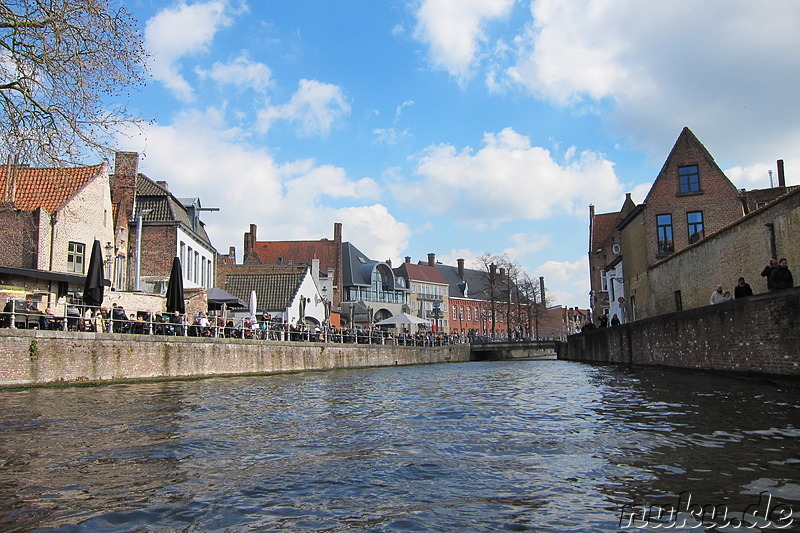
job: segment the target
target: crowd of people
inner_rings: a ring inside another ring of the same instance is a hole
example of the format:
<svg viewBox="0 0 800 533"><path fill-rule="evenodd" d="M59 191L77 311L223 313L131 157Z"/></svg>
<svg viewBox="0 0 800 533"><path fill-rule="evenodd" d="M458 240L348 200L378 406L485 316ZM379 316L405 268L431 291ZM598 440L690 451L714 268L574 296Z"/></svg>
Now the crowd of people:
<svg viewBox="0 0 800 533"><path fill-rule="evenodd" d="M425 330L414 332L394 331L373 327L321 327L309 324L287 324L265 312L256 317L233 318L201 313L191 316L177 312L167 313L144 311L129 314L122 305L115 304L110 308L89 309L84 306L69 304L64 309L64 316L56 316L49 307L43 312L38 309L37 302L18 299L8 299L2 314L2 327L9 327L13 321L15 327L73 331L96 332L226 338L364 344L393 344L411 346L437 346L465 342L467 338Z"/></svg>
<svg viewBox="0 0 800 533"><path fill-rule="evenodd" d="M780 260L772 258L761 272L761 276L765 278L768 292L783 290L794 286L792 273L788 267L787 259L781 258ZM740 277L734 288L733 294L730 290L725 290L722 284L717 285L711 295L709 302L712 305L721 303L735 299L745 298L753 295L753 291L750 285L745 281L744 277Z"/></svg>

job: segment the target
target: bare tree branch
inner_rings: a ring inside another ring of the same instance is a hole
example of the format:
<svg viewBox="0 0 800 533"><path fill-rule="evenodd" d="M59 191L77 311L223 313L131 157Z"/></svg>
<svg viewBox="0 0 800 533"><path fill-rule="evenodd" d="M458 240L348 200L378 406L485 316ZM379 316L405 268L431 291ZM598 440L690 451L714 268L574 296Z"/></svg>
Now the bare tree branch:
<svg viewBox="0 0 800 533"><path fill-rule="evenodd" d="M146 80L146 54L140 32L132 15L114 0L0 0L0 138L8 151L18 156L21 161L33 164L72 164L82 162L89 152L108 158L113 150L113 138L116 133L142 120L128 114L120 99L128 88L142 86Z"/></svg>

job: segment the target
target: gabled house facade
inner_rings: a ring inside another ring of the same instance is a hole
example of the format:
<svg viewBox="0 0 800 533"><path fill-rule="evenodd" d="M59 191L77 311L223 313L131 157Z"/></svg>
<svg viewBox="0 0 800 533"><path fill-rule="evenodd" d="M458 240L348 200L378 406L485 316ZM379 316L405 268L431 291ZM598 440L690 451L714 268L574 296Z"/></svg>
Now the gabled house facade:
<svg viewBox="0 0 800 533"><path fill-rule="evenodd" d="M334 223L333 240L325 238L317 241L257 241L257 227L254 223L250 225L250 230L244 236L244 243L243 264L286 265L306 264L314 269L312 273L320 290L332 309L337 310L342 300L341 283L342 261L342 223ZM235 255L232 249L229 255Z"/></svg>
<svg viewBox="0 0 800 533"><path fill-rule="evenodd" d="M116 212L116 242L118 259L116 287L122 290L138 290L159 294L165 293L173 258L177 256L181 261L185 289L207 289L214 286L217 253L200 218L200 212L217 210L213 208L203 208L199 198L179 198L170 193L167 182L153 180L138 172L139 154L134 152L117 152L115 163L115 172L111 180L112 199Z"/></svg>
<svg viewBox="0 0 800 533"><path fill-rule="evenodd" d="M324 326L329 324L329 309L314 280L309 265L227 265L220 267L219 273L223 289L245 302L249 302L251 294L255 290L256 298L256 318L265 312L270 314L272 319L280 323L293 325L304 324ZM249 309L237 313L242 316L250 316Z"/></svg>
<svg viewBox="0 0 800 533"><path fill-rule="evenodd" d="M717 165L711 155L688 128L684 128L643 203L623 213L615 229L619 234L621 244L625 298L623 311L629 321L706 305L716 283L732 290L739 276L752 280L757 273L753 262L766 263L770 256L770 251L753 257L749 251L770 240L761 235L771 229L775 241L774 226L759 228L744 220L752 220L756 213L763 219L766 213L778 212L778 204L788 210L785 198L792 196L794 187L785 187L785 179L780 172L778 187L757 191L737 190ZM734 228L748 227L747 237L736 238ZM782 211L783 220L792 220L793 215ZM728 242L728 248L720 250L718 243ZM785 244L783 249L793 249Z"/></svg>
<svg viewBox="0 0 800 533"><path fill-rule="evenodd" d="M28 298L32 296L46 304L53 305L67 301L81 303L83 285L94 239L99 240L108 257L104 259L106 267L106 277L110 277L110 260L114 238L113 213L106 162L92 166L69 168L37 168L10 164L0 167L0 189L3 195L0 209L0 285L8 290L0 290L6 297Z"/></svg>
<svg viewBox="0 0 800 533"><path fill-rule="evenodd" d="M424 265L411 263L411 257L407 256L403 264L393 269L396 275L404 279L409 290L408 305L413 315L431 321L437 331L449 332L447 311L449 307L449 285L433 264Z"/></svg>

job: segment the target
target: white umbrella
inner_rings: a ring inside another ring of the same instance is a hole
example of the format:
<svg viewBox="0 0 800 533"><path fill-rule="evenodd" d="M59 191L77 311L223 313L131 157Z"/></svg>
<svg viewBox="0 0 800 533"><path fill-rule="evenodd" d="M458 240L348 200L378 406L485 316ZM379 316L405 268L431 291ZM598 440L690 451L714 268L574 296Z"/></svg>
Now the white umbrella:
<svg viewBox="0 0 800 533"><path fill-rule="evenodd" d="M250 295L249 304L249 312L251 317L256 317L257 309L257 298L255 290L253 290Z"/></svg>
<svg viewBox="0 0 800 533"><path fill-rule="evenodd" d="M424 319L411 315L407 313L402 313L383 320L374 324L379 326L383 325L422 324L429 325L432 323L428 320Z"/></svg>

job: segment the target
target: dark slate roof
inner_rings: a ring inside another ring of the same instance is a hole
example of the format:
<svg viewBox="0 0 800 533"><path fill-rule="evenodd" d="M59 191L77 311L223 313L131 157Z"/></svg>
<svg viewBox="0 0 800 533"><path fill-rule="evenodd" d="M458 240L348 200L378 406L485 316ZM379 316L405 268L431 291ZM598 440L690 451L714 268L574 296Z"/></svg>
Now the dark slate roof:
<svg viewBox="0 0 800 533"><path fill-rule="evenodd" d="M245 302L249 302L251 291L256 290L257 310L258 314L264 311L273 312L285 310L293 301L306 274L305 270L301 272L294 268L289 268L285 272L277 271L268 273L238 274L229 274L225 276L224 290Z"/></svg>
<svg viewBox="0 0 800 533"><path fill-rule="evenodd" d="M488 279L487 273L480 270L470 269L464 269L464 281L458 276L458 266L445 265L437 263L435 267L449 285L449 295L452 297L469 298L479 300L489 300Z"/></svg>
<svg viewBox="0 0 800 533"><path fill-rule="evenodd" d="M373 272L377 267L382 273L384 278L388 283L388 290L409 290L405 285L405 281L398 278L387 263L371 260L353 245L349 241L342 243L342 283L344 287L357 286L370 286Z"/></svg>
<svg viewBox="0 0 800 533"><path fill-rule="evenodd" d="M184 230L197 236L198 240L206 243L212 248L210 239L205 229L205 225L201 220L195 227L186 207L182 201L174 196L160 185L143 174L139 174L137 181L137 209L149 209L153 211L143 215L143 222L168 222L180 224ZM200 207L199 199L190 199L196 202L197 206Z"/></svg>

